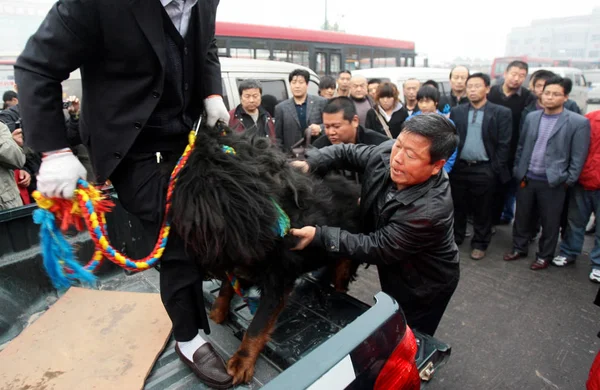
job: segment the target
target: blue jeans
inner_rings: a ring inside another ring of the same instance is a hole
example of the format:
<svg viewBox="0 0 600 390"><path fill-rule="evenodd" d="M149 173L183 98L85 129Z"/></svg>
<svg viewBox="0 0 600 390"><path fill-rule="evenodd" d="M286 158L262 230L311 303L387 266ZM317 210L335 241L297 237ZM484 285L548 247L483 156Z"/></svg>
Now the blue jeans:
<svg viewBox="0 0 600 390"><path fill-rule="evenodd" d="M568 220L565 236L560 245L560 254L570 259L574 259L581 254L584 240L586 226L592 212L598 217L600 214L600 190L594 190L588 191L578 184L570 190L571 192L569 201ZM593 268L600 269L600 224L596 224L594 248L590 253Z"/></svg>
<svg viewBox="0 0 600 390"><path fill-rule="evenodd" d="M504 205L503 211L501 216L501 220L510 221L514 220L514 213L516 201L516 195L518 186L516 181L513 177L510 182L506 184L507 190L505 194Z"/></svg>

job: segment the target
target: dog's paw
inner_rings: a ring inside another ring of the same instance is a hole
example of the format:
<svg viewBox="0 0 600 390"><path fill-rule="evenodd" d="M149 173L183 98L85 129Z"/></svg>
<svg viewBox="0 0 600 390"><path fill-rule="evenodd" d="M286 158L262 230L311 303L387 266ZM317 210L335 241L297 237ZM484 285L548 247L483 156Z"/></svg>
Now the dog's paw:
<svg viewBox="0 0 600 390"><path fill-rule="evenodd" d="M218 324L222 324L227 318L229 311L229 305L224 304L220 302L220 298L218 298L213 305L209 314L209 318L213 321Z"/></svg>
<svg viewBox="0 0 600 390"><path fill-rule="evenodd" d="M246 383L250 381L254 375L255 359L249 356L243 356L247 354L245 350L242 350L235 353L228 362L227 367L227 371L229 375L233 377L233 384L236 385L242 383Z"/></svg>

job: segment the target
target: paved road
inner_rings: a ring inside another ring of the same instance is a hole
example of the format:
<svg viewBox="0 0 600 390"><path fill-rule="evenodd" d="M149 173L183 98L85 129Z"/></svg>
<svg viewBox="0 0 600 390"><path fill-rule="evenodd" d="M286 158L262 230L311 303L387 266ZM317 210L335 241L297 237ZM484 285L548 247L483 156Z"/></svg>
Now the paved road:
<svg viewBox="0 0 600 390"><path fill-rule="evenodd" d="M502 260L502 256L511 246L511 227L499 227L485 259L478 262L469 259L470 248L467 241L461 247L461 280L436 334L437 338L452 345L452 355L448 363L437 372L427 390L510 389L583 389L594 357L600 347L600 339L596 336L600 330L600 308L592 303L600 286L589 281L590 266L587 255L582 256L575 265L565 269L555 267L535 272L528 269L538 242L530 247L530 258L509 263ZM374 293L380 289L375 266L365 270L361 269L359 280L352 285L350 294L370 304ZM586 237L584 251L590 250L593 244L592 237Z"/></svg>

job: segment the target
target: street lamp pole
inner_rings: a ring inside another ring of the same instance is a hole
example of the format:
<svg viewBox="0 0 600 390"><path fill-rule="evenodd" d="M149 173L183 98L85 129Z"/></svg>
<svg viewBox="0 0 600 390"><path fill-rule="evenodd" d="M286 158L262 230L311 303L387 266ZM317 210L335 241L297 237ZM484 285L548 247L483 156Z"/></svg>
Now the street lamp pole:
<svg viewBox="0 0 600 390"><path fill-rule="evenodd" d="M327 8L327 0L325 0L325 15L324 30L329 30L328 16L327 13L328 9Z"/></svg>

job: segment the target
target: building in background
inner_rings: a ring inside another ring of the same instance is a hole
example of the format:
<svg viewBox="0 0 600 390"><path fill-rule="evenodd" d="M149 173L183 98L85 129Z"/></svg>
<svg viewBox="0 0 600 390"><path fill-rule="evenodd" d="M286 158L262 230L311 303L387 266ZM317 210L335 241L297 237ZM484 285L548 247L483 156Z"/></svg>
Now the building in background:
<svg viewBox="0 0 600 390"><path fill-rule="evenodd" d="M594 68L600 66L600 8L594 8L591 14L579 16L536 20L532 21L531 26L513 28L507 37L506 56L527 56L536 58L545 58L557 61L555 66L572 66L582 68Z"/></svg>

